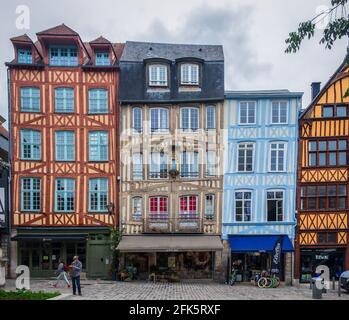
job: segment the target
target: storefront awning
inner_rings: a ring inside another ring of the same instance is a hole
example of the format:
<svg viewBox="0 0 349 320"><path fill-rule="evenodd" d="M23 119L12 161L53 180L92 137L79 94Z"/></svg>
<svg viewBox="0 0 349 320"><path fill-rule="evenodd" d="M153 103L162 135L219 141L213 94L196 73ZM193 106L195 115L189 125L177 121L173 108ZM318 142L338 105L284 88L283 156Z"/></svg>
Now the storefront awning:
<svg viewBox="0 0 349 320"><path fill-rule="evenodd" d="M19 234L11 238L11 240L15 241L22 240L39 240L43 241L62 240L85 240L88 238L88 234L65 234L61 233L63 234Z"/></svg>
<svg viewBox="0 0 349 320"><path fill-rule="evenodd" d="M165 252L188 251L215 251L222 250L223 248L220 236L214 235L127 235L122 237L118 247L121 252Z"/></svg>
<svg viewBox="0 0 349 320"><path fill-rule="evenodd" d="M280 235L230 235L229 237L231 252L272 252L275 244ZM284 235L282 250L284 252L290 252L294 251L293 246L288 236Z"/></svg>

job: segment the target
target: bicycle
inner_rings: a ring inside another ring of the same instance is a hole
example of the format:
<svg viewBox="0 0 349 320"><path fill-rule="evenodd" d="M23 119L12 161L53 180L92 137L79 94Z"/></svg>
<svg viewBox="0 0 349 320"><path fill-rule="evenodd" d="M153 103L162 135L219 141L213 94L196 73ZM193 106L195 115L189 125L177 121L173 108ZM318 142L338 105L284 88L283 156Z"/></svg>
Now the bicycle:
<svg viewBox="0 0 349 320"><path fill-rule="evenodd" d="M230 286L233 286L235 284L236 280L237 270L233 270L230 276L229 283Z"/></svg>
<svg viewBox="0 0 349 320"><path fill-rule="evenodd" d="M255 280L256 283L259 288L276 288L280 286L280 279L274 274L270 275L266 272L262 272L262 274L260 274L256 275Z"/></svg>

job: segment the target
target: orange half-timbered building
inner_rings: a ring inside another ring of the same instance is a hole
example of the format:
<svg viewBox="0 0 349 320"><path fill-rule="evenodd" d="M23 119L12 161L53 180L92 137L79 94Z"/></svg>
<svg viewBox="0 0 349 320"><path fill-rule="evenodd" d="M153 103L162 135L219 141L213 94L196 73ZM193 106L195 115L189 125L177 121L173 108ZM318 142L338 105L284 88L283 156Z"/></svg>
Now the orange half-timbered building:
<svg viewBox="0 0 349 320"><path fill-rule="evenodd" d="M349 66L344 62L320 91L320 83L312 83L313 95L312 102L302 114L299 121L298 185L297 196L298 217L295 266L295 278L306 283L317 272L316 268L321 265L328 265L331 277L338 277L342 271L349 268L348 228L349 220L349 203L348 198L349 188L349 98L344 95L349 87Z"/></svg>
<svg viewBox="0 0 349 320"><path fill-rule="evenodd" d="M56 269L59 258L70 264L73 255L78 255L83 264L83 269L91 277L102 277L107 275L110 264L108 239L111 227L118 226L118 178L119 174L118 115L118 62L123 48L122 44L113 44L101 37L91 42L84 43L76 32L64 24L38 33L35 44L27 35L11 38L16 58L7 64L9 86L11 150L11 187L12 193L11 214L13 248L11 268L13 273L17 264L29 265L32 275L44 276L52 273Z"/></svg>

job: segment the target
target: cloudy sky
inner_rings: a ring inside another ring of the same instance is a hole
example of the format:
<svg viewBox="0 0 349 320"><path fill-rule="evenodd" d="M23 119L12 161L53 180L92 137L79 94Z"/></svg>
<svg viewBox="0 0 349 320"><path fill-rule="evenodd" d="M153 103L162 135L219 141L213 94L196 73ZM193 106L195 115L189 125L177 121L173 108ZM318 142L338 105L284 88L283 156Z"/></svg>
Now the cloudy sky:
<svg viewBox="0 0 349 320"><path fill-rule="evenodd" d="M304 92L303 107L309 103L311 81L320 81L325 83L342 61L348 41L343 39L331 50L325 50L323 46L318 45L319 37L304 43L300 52L292 55L284 53L286 39L289 32L296 29L299 22L315 16L320 6L329 5L331 0L210 0L126 0L100 0L96 1L78 0L61 0L55 3L45 0L2 0L1 4L0 17L0 114L7 118L7 98L5 62L13 59L13 51L9 38L26 33L35 41L35 33L62 23L66 24L79 33L83 41L90 41L102 35L113 42L123 42L127 40L208 44L220 44L224 45L225 61L226 89L239 90L266 89L286 89ZM30 28L26 30L17 30L16 25L16 9L17 5L27 5L30 10Z"/></svg>

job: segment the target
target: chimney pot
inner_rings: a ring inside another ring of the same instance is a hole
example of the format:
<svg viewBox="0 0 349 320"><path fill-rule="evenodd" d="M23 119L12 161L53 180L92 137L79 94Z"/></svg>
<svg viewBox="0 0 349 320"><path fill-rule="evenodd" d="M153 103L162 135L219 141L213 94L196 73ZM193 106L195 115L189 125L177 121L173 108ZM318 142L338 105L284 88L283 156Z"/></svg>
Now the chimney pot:
<svg viewBox="0 0 349 320"><path fill-rule="evenodd" d="M312 82L311 85L311 99L314 100L314 99L318 94L320 91L321 82Z"/></svg>

